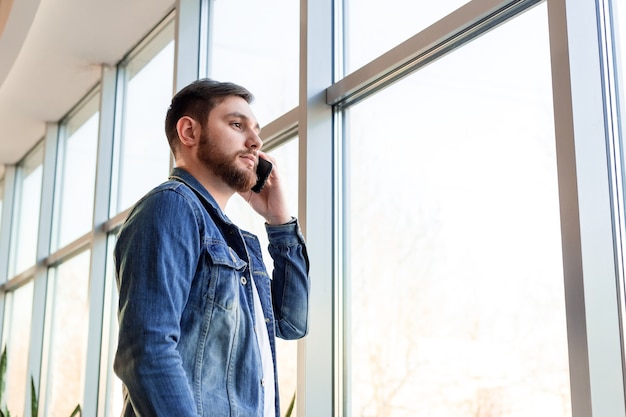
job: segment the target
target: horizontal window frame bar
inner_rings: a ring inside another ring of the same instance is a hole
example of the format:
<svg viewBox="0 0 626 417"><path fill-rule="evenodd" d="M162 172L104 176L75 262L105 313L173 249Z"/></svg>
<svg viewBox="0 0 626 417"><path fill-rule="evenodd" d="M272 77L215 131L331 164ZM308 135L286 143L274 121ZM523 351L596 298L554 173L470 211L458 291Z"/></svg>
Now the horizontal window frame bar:
<svg viewBox="0 0 626 417"><path fill-rule="evenodd" d="M545 0L520 0L512 1L490 0L474 0L466 4L364 66L335 83L326 90L326 103L340 109L352 105L422 67L478 37L515 16L543 2Z"/></svg>

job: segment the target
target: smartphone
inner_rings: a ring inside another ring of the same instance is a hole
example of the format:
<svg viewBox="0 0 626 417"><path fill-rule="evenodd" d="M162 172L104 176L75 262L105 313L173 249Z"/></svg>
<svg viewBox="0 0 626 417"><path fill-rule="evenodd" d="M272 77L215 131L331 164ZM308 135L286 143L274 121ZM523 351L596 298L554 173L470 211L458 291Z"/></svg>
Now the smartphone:
<svg viewBox="0 0 626 417"><path fill-rule="evenodd" d="M253 186L251 190L256 193L260 193L266 182L272 170L273 166L271 162L263 158L259 157L258 159L258 163L256 171L257 175L257 183Z"/></svg>

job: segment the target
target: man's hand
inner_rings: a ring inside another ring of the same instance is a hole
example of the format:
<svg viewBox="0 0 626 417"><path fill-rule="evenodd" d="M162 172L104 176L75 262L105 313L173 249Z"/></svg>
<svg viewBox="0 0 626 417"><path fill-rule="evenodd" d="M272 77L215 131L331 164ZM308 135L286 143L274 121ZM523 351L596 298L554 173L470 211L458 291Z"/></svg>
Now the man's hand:
<svg viewBox="0 0 626 417"><path fill-rule="evenodd" d="M275 159L271 156L263 152L259 151L258 156L267 159L273 164L273 169L265 185L259 194L249 191L239 193L250 205L255 211L263 217L269 225L274 225L285 224L291 220L291 216L288 211L286 200L278 166Z"/></svg>

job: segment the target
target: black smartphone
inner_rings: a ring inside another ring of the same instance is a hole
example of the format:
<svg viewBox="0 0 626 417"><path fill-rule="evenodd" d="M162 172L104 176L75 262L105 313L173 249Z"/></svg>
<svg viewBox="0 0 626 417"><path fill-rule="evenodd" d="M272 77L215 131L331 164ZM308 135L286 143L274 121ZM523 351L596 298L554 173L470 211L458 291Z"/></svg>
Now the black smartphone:
<svg viewBox="0 0 626 417"><path fill-rule="evenodd" d="M257 183L253 186L251 190L256 193L260 193L266 182L272 170L273 166L271 162L263 158L259 157L258 159L258 163L256 171L257 175Z"/></svg>

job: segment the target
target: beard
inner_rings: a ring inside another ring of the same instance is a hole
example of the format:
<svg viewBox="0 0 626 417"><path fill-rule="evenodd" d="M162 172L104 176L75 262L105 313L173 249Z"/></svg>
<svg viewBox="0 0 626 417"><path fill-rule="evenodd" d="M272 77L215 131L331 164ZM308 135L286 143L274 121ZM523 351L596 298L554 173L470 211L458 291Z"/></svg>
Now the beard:
<svg viewBox="0 0 626 417"><path fill-rule="evenodd" d="M220 150L210 139L205 129L203 129L198 148L198 159L211 171L237 192L245 192L250 190L256 182L257 178L255 170L244 169L237 167L236 162L240 155L246 154L246 152L239 152L235 154L229 155Z"/></svg>

